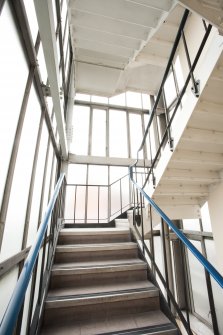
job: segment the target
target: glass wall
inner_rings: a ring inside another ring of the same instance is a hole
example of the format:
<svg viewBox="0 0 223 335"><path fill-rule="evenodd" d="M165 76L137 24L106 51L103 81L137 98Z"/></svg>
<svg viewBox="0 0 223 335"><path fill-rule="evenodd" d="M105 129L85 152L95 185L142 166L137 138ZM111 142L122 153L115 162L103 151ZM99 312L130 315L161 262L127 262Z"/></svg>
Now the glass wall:
<svg viewBox="0 0 223 335"><path fill-rule="evenodd" d="M71 152L77 155L86 155L102 157L125 158L136 158L138 149L141 143L145 128L149 119L149 114L151 107L149 95L135 92L128 92L109 98L77 93L75 97L76 103L74 110L72 125L73 129L73 139L71 145ZM147 158L147 152L145 150L140 152L139 158Z"/></svg>
<svg viewBox="0 0 223 335"><path fill-rule="evenodd" d="M59 139L54 111L52 98L45 97L40 83L48 84L48 76L44 56L42 43L38 36L38 25L33 1L23 0L16 2L6 0L3 6L0 19L0 41L1 45L0 62L0 82L1 86L0 99L0 165L1 169L0 178L0 211L1 219L0 242L0 285L1 297L0 322L7 306L28 252L36 238L38 228L43 219L46 207L53 192L58 176L60 153ZM72 53L70 49L70 38L67 20L67 12L66 1L55 1L53 3L55 28L58 44L61 83L64 93L64 111L66 107L67 86ZM28 333L27 326L28 314L30 310L34 314L40 303L37 298L40 290L39 283L46 269L47 255L44 259L44 250L48 250L49 232L40 252L38 262L27 291L23 311L20 316L16 333ZM34 52L34 56L38 61L38 72L34 67L33 60L28 51L27 45L31 45ZM22 31L26 31L28 33L22 36Z"/></svg>

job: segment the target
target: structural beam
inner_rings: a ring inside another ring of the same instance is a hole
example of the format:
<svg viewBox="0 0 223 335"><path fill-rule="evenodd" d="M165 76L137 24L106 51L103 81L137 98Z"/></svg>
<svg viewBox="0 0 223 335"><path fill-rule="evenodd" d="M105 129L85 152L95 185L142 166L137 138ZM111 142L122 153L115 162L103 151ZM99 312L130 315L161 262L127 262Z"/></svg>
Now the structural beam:
<svg viewBox="0 0 223 335"><path fill-rule="evenodd" d="M103 165L122 166L129 166L135 163L136 159L124 158L103 157L93 156L86 156L71 154L69 154L69 163L78 164L88 164ZM140 159L139 160L137 166L140 167L144 167L144 160ZM151 163L150 162L149 160L145 160L145 167L149 167Z"/></svg>
<svg viewBox="0 0 223 335"><path fill-rule="evenodd" d="M47 69L51 92L57 124L57 126L60 142L62 154L63 159L66 160L68 156L68 151L63 110L60 96L61 94L59 72L59 64L56 43L56 39L54 21L52 4L50 0L35 0L34 2L35 6L41 40Z"/></svg>

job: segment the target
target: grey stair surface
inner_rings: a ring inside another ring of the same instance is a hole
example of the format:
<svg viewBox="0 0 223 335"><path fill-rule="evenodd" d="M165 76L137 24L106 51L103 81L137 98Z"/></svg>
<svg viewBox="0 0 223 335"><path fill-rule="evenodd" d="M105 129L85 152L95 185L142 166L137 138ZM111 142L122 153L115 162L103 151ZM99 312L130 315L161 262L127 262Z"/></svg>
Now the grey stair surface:
<svg viewBox="0 0 223 335"><path fill-rule="evenodd" d="M159 289L147 280L147 265L139 256L137 244L131 241L130 232L125 228L83 229L61 229L56 250L54 263L51 274L50 286L45 304L42 328L39 334L78 334L82 335L111 334L136 334L163 334L167 335L179 334L177 329L160 309Z"/></svg>

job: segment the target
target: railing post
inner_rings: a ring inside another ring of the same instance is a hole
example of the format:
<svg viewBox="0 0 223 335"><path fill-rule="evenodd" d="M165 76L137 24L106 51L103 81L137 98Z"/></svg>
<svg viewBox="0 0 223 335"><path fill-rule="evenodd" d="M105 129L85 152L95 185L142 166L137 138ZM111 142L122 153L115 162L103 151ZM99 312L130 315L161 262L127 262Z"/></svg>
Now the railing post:
<svg viewBox="0 0 223 335"><path fill-rule="evenodd" d="M122 215L122 187L121 178L120 180L120 209Z"/></svg>
<svg viewBox="0 0 223 335"><path fill-rule="evenodd" d="M100 208L100 187L98 184L98 224L99 222Z"/></svg>
<svg viewBox="0 0 223 335"><path fill-rule="evenodd" d="M198 97L199 97L200 80L195 80L194 75L192 70L191 72L192 66L189 53L187 44L184 32L182 29L182 38L185 50L187 60L190 72L191 78L192 83L193 85L191 89L195 96Z"/></svg>

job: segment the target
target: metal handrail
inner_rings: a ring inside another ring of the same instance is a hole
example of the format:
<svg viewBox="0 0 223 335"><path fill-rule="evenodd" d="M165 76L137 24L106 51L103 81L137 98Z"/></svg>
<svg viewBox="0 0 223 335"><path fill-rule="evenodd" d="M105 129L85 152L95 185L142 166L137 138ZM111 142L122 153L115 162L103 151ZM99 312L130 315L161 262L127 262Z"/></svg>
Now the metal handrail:
<svg viewBox="0 0 223 335"><path fill-rule="evenodd" d="M200 252L189 240L174 224L169 218L160 208L148 195L134 180L131 168L129 168L130 172L130 178L132 182L139 191L151 205L172 230L183 243L193 254L208 272L216 281L223 289L223 278L221 275L215 268Z"/></svg>
<svg viewBox="0 0 223 335"><path fill-rule="evenodd" d="M26 292L37 258L42 245L45 233L47 229L50 218L56 201L65 176L62 173L57 183L52 197L47 207L44 217L43 221L39 227L37 235L36 240L29 252L22 271L14 290L12 296L2 320L0 327L0 335L9 335L13 334L13 331L16 324L19 313L25 297Z"/></svg>

